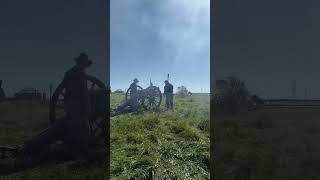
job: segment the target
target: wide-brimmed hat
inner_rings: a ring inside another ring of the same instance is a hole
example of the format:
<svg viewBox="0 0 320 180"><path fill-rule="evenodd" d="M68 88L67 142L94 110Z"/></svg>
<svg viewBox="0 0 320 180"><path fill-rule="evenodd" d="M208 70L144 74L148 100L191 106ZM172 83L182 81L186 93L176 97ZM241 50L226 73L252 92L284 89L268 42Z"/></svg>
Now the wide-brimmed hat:
<svg viewBox="0 0 320 180"><path fill-rule="evenodd" d="M89 59L87 54L85 53L79 53L81 54L77 57L73 59L75 60L77 64L80 64L85 66L88 67L93 63L92 60Z"/></svg>
<svg viewBox="0 0 320 180"><path fill-rule="evenodd" d="M138 82L140 81L136 78L132 81L137 82Z"/></svg>

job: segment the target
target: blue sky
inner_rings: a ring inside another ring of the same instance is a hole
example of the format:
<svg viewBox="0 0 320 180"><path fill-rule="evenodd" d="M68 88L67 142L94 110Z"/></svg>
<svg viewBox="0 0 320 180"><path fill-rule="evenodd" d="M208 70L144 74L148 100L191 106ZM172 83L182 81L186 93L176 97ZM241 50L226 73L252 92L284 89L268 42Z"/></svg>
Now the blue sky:
<svg viewBox="0 0 320 180"><path fill-rule="evenodd" d="M143 0L111 0L111 19L110 17L111 39L110 43L111 49L110 70L111 90L126 89L135 77L140 80L140 84L144 89L148 86L151 79L155 85L163 89L164 81L168 73L170 74L170 79L175 88L181 85L186 86L191 92L209 92L210 82L210 0L163 0L159 1Z"/></svg>

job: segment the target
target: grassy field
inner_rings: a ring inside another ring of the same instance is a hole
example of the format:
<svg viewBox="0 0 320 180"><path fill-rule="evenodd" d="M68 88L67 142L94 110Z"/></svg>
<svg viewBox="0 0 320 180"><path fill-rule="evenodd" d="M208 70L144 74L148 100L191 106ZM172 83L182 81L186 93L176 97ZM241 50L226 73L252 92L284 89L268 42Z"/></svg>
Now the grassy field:
<svg viewBox="0 0 320 180"><path fill-rule="evenodd" d="M320 139L320 109L314 108L300 108L296 109L269 109L259 110L234 116L214 117L215 126L214 129L214 155L215 179L222 180L283 180L315 180L320 179L320 144L318 143Z"/></svg>
<svg viewBox="0 0 320 180"><path fill-rule="evenodd" d="M263 109L233 116L214 117L214 159L215 175L217 180L298 180L315 180L320 179L320 146L318 142L320 138L320 109L297 108L299 109ZM146 112L139 114L125 114L117 116L111 118L111 169L112 179L209 179L209 96L195 96L184 98L175 98L175 112L164 112L163 103L159 113L151 112ZM22 102L0 104L0 145L18 145L49 126L48 113L48 105L37 102ZM67 180L101 179L105 174L105 165L100 161L74 161L65 162L50 161L35 168L13 174L0 177L0 179L24 179L41 180L52 179ZM112 94L111 99L112 109L120 104L124 96ZM0 160L0 171L11 166L13 159ZM96 154L101 158L103 155Z"/></svg>
<svg viewBox="0 0 320 180"><path fill-rule="evenodd" d="M37 102L28 102L20 101L16 102L4 103L0 104L0 145L8 145L13 146L21 144L26 140L49 126L48 111L48 104ZM0 176L0 180L13 180L17 179L26 180L45 180L49 179L51 180L55 179L60 180L79 180L102 179L105 175L105 166L104 162L98 161L74 161L64 162L52 160L37 167L13 174ZM8 159L4 160L0 160L0 171L10 168L13 164L14 159ZM104 151L102 148L93 150L100 159Z"/></svg>
<svg viewBox="0 0 320 180"><path fill-rule="evenodd" d="M163 102L159 112L146 112L139 114L123 114L111 118L111 173L112 179L177 179L181 180L190 179L209 179L209 96L196 95L191 97L183 98L174 97L174 112L164 112ZM115 94L111 94L111 108L116 108L124 99L124 95Z"/></svg>

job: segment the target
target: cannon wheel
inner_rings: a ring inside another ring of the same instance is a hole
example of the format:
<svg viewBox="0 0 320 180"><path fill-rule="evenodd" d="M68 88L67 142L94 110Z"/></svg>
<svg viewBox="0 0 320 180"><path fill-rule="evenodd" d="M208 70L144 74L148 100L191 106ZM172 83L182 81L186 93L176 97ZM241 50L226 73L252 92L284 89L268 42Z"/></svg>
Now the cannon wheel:
<svg viewBox="0 0 320 180"><path fill-rule="evenodd" d="M144 93L145 95L144 107L149 110L154 110L159 108L161 104L162 100L162 94L159 88L160 87L153 86L149 86L145 91Z"/></svg>
<svg viewBox="0 0 320 180"><path fill-rule="evenodd" d="M65 89L64 84L61 83L56 89L53 94L50 103L49 116L51 123L53 123L58 119L65 116L64 105ZM97 115L90 113L89 121L90 129L90 133L92 136L105 138L106 128L106 124L107 118L106 113ZM90 94L101 91L105 92L107 91L107 87L98 79L92 76L87 75L87 81L89 93ZM90 103L91 108L93 107ZM89 98L89 102L92 102L90 100Z"/></svg>
<svg viewBox="0 0 320 180"><path fill-rule="evenodd" d="M138 92L138 102L140 106L143 106L144 104L144 97L143 93L144 91L142 87L141 86L137 86ZM128 102L131 98L130 96L131 92L131 88L129 88L126 93L125 98L126 102Z"/></svg>

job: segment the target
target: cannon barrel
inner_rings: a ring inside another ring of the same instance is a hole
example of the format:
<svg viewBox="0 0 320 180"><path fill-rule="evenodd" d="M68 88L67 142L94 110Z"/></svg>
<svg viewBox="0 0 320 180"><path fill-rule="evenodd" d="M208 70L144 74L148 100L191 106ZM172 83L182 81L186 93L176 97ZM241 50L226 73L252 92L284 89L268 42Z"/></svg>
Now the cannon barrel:
<svg viewBox="0 0 320 180"><path fill-rule="evenodd" d="M14 147L4 146L0 146L0 159L2 159L7 158L9 154L17 154L18 150L18 148Z"/></svg>

